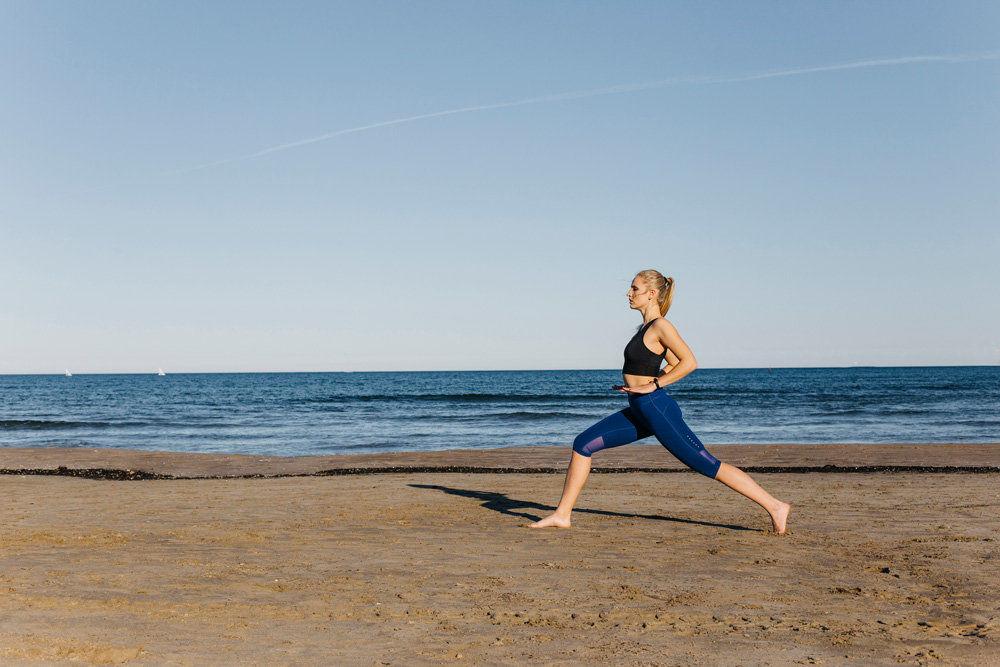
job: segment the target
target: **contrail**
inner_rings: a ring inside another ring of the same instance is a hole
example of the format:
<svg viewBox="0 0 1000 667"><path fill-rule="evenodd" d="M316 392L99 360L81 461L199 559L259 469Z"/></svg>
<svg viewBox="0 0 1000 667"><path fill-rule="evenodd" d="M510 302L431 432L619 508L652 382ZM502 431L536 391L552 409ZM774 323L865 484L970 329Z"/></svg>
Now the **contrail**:
<svg viewBox="0 0 1000 667"><path fill-rule="evenodd" d="M278 145L255 153L246 157L255 157L303 145L322 141L349 134L386 126L443 116L471 112L535 104L540 104L586 97L610 94L669 84L665 82L651 82L647 83L629 84L600 89L574 92L531 98L509 102L464 107L397 119L341 130L311 138ZM683 81L679 79L675 82Z"/></svg>
<svg viewBox="0 0 1000 667"><path fill-rule="evenodd" d="M702 77L685 77L611 86L603 88L549 95L507 102L457 108L385 121L336 131L322 135L278 145L247 155L188 168L193 169L205 168L229 161L253 158L295 147L323 141L350 134L387 126L444 116L472 112L562 101L613 94L666 86L679 83L709 82L709 79Z"/></svg>
<svg viewBox="0 0 1000 667"><path fill-rule="evenodd" d="M991 53L952 55L924 56L916 56L885 59L865 60L842 64L776 71L758 74L719 79L715 82L727 82L748 81L779 77L842 70L933 62L956 63L966 63L1000 59L1000 52L989 52Z"/></svg>
<svg viewBox="0 0 1000 667"><path fill-rule="evenodd" d="M550 103L659 88L681 84L712 84L746 82L774 78L874 67L886 67L924 63L968 63L1000 59L1000 51L976 54L932 55L864 60L839 64L726 76L679 77L616 85L600 88L529 98L514 101L456 108L395 119L339 130L321 135L277 145L250 154L164 172L159 175L169 175L204 169L232 162L246 160L297 147L330 140L338 137L384 127L444 116L513 107Z"/></svg>

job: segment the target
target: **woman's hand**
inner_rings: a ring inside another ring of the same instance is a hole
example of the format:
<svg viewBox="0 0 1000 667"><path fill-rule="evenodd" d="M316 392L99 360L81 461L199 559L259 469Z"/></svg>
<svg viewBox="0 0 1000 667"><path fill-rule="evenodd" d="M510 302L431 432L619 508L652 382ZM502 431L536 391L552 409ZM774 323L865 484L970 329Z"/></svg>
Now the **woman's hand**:
<svg viewBox="0 0 1000 667"><path fill-rule="evenodd" d="M657 389L656 385L652 382L650 382L645 384L634 387L630 387L624 386L620 387L620 390L626 393L635 394L647 394L651 393Z"/></svg>

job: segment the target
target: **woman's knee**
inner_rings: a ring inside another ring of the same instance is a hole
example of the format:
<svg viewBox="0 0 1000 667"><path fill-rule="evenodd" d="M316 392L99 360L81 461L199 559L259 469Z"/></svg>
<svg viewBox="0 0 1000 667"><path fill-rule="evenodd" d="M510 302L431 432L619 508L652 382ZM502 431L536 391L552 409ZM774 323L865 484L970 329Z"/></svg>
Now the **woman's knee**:
<svg viewBox="0 0 1000 667"><path fill-rule="evenodd" d="M603 448L603 438L600 436L594 437L585 432L575 438L573 446L573 451L587 457L591 457L593 453Z"/></svg>
<svg viewBox="0 0 1000 667"><path fill-rule="evenodd" d="M711 479L715 479L721 467L722 463L706 450L702 448L697 459L697 467L691 466L697 472Z"/></svg>

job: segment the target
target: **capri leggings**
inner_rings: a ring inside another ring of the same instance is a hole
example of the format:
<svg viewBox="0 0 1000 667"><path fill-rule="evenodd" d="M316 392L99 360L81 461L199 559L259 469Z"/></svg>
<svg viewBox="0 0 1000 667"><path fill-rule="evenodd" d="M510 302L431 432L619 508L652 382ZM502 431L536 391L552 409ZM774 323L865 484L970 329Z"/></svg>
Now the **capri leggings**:
<svg viewBox="0 0 1000 667"><path fill-rule="evenodd" d="M628 394L629 407L602 420L579 435L574 442L573 451L588 457L598 451L623 445L654 435L667 450L682 462L701 474L714 479L722 463L706 450L701 442L684 422L678 404L664 391L658 390L648 394Z"/></svg>

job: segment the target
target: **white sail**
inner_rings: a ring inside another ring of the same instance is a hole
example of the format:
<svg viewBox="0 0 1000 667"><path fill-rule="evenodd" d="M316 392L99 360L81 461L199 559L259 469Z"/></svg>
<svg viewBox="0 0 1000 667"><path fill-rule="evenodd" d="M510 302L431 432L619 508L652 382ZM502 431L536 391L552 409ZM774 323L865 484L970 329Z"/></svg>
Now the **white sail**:
<svg viewBox="0 0 1000 667"><path fill-rule="evenodd" d="M161 376L165 376L165 374L161 367L158 370L158 375Z"/></svg>
<svg viewBox="0 0 1000 667"><path fill-rule="evenodd" d="M65 376L67 377L71 377L72 375L68 369L66 369L65 372Z"/></svg>

